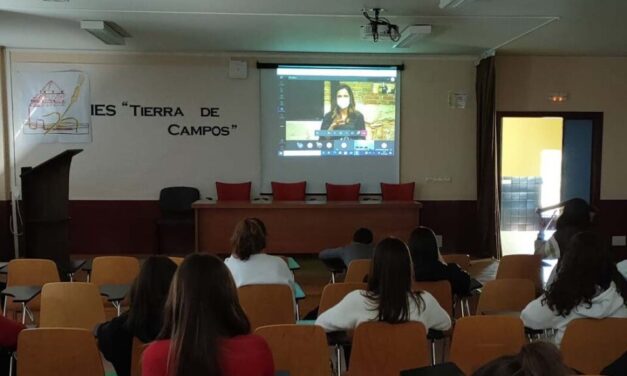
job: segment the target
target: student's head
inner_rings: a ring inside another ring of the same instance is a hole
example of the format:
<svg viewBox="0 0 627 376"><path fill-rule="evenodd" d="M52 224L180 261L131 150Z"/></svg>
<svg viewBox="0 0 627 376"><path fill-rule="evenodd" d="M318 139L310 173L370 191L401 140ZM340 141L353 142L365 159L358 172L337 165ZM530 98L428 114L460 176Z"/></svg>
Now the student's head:
<svg viewBox="0 0 627 376"><path fill-rule="evenodd" d="M261 219L254 217L250 219L257 223L261 229L263 233L263 234L266 238L268 235L266 227L264 223Z"/></svg>
<svg viewBox="0 0 627 376"><path fill-rule="evenodd" d="M192 254L187 257L179 267L172 284L166 305L164 323L160 337L171 339L169 358L172 376L195 375L219 375L219 346L218 342L220 338L228 338L238 335L249 334L250 324L239 302L235 284L229 271L223 262L215 256L204 254Z"/></svg>
<svg viewBox="0 0 627 376"><path fill-rule="evenodd" d="M333 107L336 111L343 110L347 109L350 113L355 110L355 101L354 96L352 90L349 86L345 84L340 84L335 92L333 103Z"/></svg>
<svg viewBox="0 0 627 376"><path fill-rule="evenodd" d="M522 376L565 376L573 373L562 361L561 354L555 345L545 342L535 342L525 345L517 355L513 355L503 356L492 361L483 366L472 374L472 376L509 376L513 375Z"/></svg>
<svg viewBox="0 0 627 376"><path fill-rule="evenodd" d="M583 303L590 304L593 297L597 296L598 288L607 289L613 281L621 294L627 299L627 283L617 269L606 241L599 234L589 231L584 231L573 236L568 245L568 250L561 259L555 280L551 285L546 294L546 301L551 309L555 310L561 315L568 315L573 308Z"/></svg>
<svg viewBox="0 0 627 376"><path fill-rule="evenodd" d="M265 226L259 219L253 218L248 218L241 221L237 224L231 239L232 253L234 256L241 260L248 260L250 256L261 252L266 246L266 233Z"/></svg>
<svg viewBox="0 0 627 376"><path fill-rule="evenodd" d="M410 318L409 298L413 297L420 308L422 304L421 299L412 293L413 271L412 260L408 249L404 241L390 237L383 240L376 245L368 280L368 297L378 305L378 320L392 323L405 322Z"/></svg>
<svg viewBox="0 0 627 376"><path fill-rule="evenodd" d="M569 200L564 204L563 211L556 223L556 229L559 230L566 227L571 227L583 229L590 225L591 219L590 212L591 214L591 208L586 201L580 198L575 198L570 200Z"/></svg>
<svg viewBox="0 0 627 376"><path fill-rule="evenodd" d="M366 228L358 228L353 235L353 242L363 244L371 244L373 240L373 236L372 231Z"/></svg>
<svg viewBox="0 0 627 376"><path fill-rule="evenodd" d="M428 227L418 226L411 232L409 240L409 250L410 248L412 258L417 267L419 267L437 262L441 258L439 253L436 236L432 230Z"/></svg>
<svg viewBox="0 0 627 376"><path fill-rule="evenodd" d="M154 325L159 325L162 321L163 308L169 291L172 279L178 266L166 256L150 256L144 262L130 290L130 309L128 315L127 326L134 335L148 336L151 331L148 329Z"/></svg>

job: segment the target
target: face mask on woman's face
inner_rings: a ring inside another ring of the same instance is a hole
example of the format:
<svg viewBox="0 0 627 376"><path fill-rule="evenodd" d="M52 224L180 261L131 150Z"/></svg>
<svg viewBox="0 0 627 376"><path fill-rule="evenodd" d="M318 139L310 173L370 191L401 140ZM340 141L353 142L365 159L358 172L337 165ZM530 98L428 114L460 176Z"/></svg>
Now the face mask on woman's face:
<svg viewBox="0 0 627 376"><path fill-rule="evenodd" d="M337 94L336 98L338 107L342 109L345 109L349 107L350 103L350 97L348 93L344 90L340 90Z"/></svg>

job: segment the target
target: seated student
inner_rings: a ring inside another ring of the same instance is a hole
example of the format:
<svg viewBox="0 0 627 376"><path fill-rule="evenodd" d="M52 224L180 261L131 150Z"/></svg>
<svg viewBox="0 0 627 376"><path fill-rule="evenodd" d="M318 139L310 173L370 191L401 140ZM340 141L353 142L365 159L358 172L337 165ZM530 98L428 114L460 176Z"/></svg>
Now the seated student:
<svg viewBox="0 0 627 376"><path fill-rule="evenodd" d="M578 198L574 198L556 205L555 208L563 207L562 213L556 221L556 230L552 237L546 242L541 240L536 242L535 247L535 253L542 255L543 258L554 259L559 259L568 245L571 238L576 234L590 229L592 225L592 215L594 211L585 200Z"/></svg>
<svg viewBox="0 0 627 376"><path fill-rule="evenodd" d="M447 280L450 282L453 293L459 296L464 296L469 294L471 279L469 275L458 264L447 264L443 261L438 249L437 240L433 231L427 227L419 226L412 231L409 240L409 247L414 265L414 274L416 281L430 281Z"/></svg>
<svg viewBox="0 0 627 376"><path fill-rule="evenodd" d="M574 372L563 363L561 353L553 344L545 342L535 342L523 346L519 354L515 355L502 356L486 364L474 372L471 376L509 376L513 375L524 376L563 376L572 375Z"/></svg>
<svg viewBox="0 0 627 376"><path fill-rule="evenodd" d="M144 262L140 271L132 286L130 293L130 309L118 317L99 326L96 331L98 345L105 358L112 363L118 376L126 376L131 374L131 358L133 337L137 337L141 341L145 343L152 342L158 336L163 320L163 310L170 287L171 282L177 268L175 263L165 256L151 256Z"/></svg>
<svg viewBox="0 0 627 376"><path fill-rule="evenodd" d="M4 317L5 316L0 315L0 348L12 351L16 349L18 336L19 334L25 327L24 325L18 322Z"/></svg>
<svg viewBox="0 0 627 376"><path fill-rule="evenodd" d="M255 284L287 284L291 286L294 281L294 277L287 264L281 257L268 255L260 252L266 247L266 236L265 227L259 219L251 218L247 218L238 223L231 239L232 253L224 262L230 271L237 287Z"/></svg>
<svg viewBox="0 0 627 376"><path fill-rule="evenodd" d="M553 328L558 330L554 342L559 346L569 321L580 318L592 318L599 319L609 317L616 317L627 318L627 281L618 271L608 248L600 235L592 232L583 232L574 236L568 246L568 252L564 253L561 267L558 271L555 280L544 295L528 304L521 314L521 319L527 327L534 329L542 329Z"/></svg>
<svg viewBox="0 0 627 376"><path fill-rule="evenodd" d="M351 243L345 246L331 249L327 249L320 252L319 257L322 260L337 259L341 259L347 268L351 261L359 259L371 259L373 254L373 235L370 229L364 228L358 228L353 235L353 239Z"/></svg>
<svg viewBox="0 0 627 376"><path fill-rule="evenodd" d="M357 290L346 295L342 301L319 316L315 323L328 332L348 330L356 328L360 323L368 321L382 321L390 323L398 323L410 321L418 321L423 323L427 329L446 330L451 327L451 320L447 313L438 303L432 295L427 292L414 293L411 289L412 283L412 261L407 247L403 241L395 238L388 238L383 240L376 246L369 279L367 290Z"/></svg>
<svg viewBox="0 0 627 376"><path fill-rule="evenodd" d="M212 255L192 254L184 260L175 276L166 305L163 327L157 341L153 343L143 352L142 371L143 376L235 375L274 376L273 356L268 345L262 337L250 334L250 324L239 303L236 288L230 273L222 261Z"/></svg>

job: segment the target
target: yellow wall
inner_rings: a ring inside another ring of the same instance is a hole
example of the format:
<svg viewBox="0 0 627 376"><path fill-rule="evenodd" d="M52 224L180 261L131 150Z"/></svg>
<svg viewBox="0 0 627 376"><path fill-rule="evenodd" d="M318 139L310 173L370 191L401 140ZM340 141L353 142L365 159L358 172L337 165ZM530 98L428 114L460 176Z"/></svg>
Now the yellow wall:
<svg viewBox="0 0 627 376"><path fill-rule="evenodd" d="M562 150L562 126L563 120L560 118L503 118L502 151L502 176L512 177L540 176L541 160L541 154L543 150Z"/></svg>

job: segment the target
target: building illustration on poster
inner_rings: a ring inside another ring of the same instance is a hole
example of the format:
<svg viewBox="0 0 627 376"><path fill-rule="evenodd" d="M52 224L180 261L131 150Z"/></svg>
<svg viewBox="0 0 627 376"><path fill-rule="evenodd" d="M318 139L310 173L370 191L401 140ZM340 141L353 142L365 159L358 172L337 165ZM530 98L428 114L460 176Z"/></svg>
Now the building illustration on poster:
<svg viewBox="0 0 627 376"><path fill-rule="evenodd" d="M76 143L91 142L91 131L89 83L84 72L69 71L71 72L21 72L18 82L24 109L18 113L19 117L24 117L17 123L21 125L22 135L36 142L53 142Z"/></svg>

